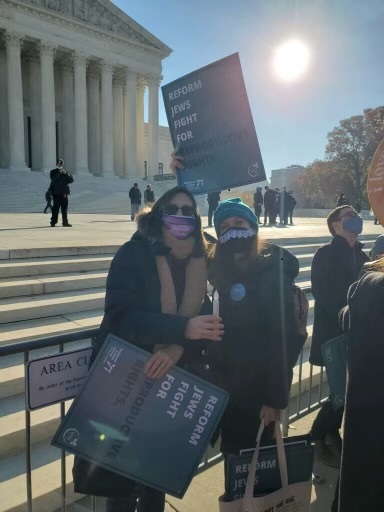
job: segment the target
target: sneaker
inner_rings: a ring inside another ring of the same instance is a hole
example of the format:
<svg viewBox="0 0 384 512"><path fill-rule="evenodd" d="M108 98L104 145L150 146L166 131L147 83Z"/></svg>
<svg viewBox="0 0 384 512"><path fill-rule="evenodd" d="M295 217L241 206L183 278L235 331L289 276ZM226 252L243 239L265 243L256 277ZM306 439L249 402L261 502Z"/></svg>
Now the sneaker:
<svg viewBox="0 0 384 512"><path fill-rule="evenodd" d="M337 468L340 467L340 456L336 454L334 450L323 440L315 440L315 456L318 461L326 465Z"/></svg>
<svg viewBox="0 0 384 512"><path fill-rule="evenodd" d="M63 227L72 227L72 225L68 223L67 224L63 224Z"/></svg>

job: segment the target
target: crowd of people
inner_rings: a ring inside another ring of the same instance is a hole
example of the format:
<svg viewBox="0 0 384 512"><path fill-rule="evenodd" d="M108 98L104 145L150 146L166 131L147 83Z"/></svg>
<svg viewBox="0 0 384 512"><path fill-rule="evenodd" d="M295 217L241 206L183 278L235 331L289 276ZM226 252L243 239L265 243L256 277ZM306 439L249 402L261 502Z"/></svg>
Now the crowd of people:
<svg viewBox="0 0 384 512"><path fill-rule="evenodd" d="M153 379L161 378L175 365L188 369L203 368L203 376L229 392L229 402L220 424L221 448L225 461L229 455L253 446L261 421L265 423L264 439L273 440L274 424L287 406L294 367L307 337L308 302L305 294L294 284L299 272L299 261L290 251L263 240L259 232L262 205L272 225L275 221L277 194L266 186L264 197L259 186L255 194L254 211L239 198L232 198L221 202L219 193L208 198L216 237L205 234L195 198L188 190L176 187L166 192L156 202L149 185L143 200L152 207L139 212L141 194L136 183L130 192L133 219L137 219L137 232L115 254L108 274L104 315L94 349L94 359L109 332L140 346L152 354L145 368L146 375ZM321 344L343 332L348 334L348 363L349 377L345 410L334 411L329 399L323 403L311 430L318 460L336 467L341 466L340 481L331 512L382 511L384 479L380 460L384 447L382 434L384 419L380 406L384 397L381 376L384 360L382 328L384 311L384 234L372 246L371 262L357 239L364 223L357 211L349 205L341 205L331 212L326 220L333 241L318 249L313 259L311 277L315 314L310 358L313 364L323 366L320 350ZM105 478L112 482L107 497L107 512L163 512L165 505L164 493L104 470L90 473L86 478ZM284 224L290 194L283 189L279 194L280 218ZM219 314L214 314L207 288L209 282L220 299ZM171 166L173 171L183 168L182 158L173 154ZM370 469L363 479L358 468L363 463ZM344 442L340 434L343 411L345 415Z"/></svg>

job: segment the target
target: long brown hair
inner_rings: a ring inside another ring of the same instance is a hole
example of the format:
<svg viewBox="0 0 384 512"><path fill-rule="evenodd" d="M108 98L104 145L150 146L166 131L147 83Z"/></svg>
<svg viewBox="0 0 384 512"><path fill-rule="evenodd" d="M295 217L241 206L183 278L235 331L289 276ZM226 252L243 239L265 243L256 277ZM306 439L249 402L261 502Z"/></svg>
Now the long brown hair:
<svg viewBox="0 0 384 512"><path fill-rule="evenodd" d="M380 272L384 273L384 256L380 258L371 262L364 264L363 269L362 269L364 273L369 272Z"/></svg>
<svg viewBox="0 0 384 512"><path fill-rule="evenodd" d="M209 252L208 281L216 288L221 289L225 289L232 284L234 277L241 273L246 271L251 265L256 263L261 254L266 250L267 245L257 233L254 240L248 251L241 260L235 262L234 255L225 251L220 243L216 243Z"/></svg>
<svg viewBox="0 0 384 512"><path fill-rule="evenodd" d="M194 196L189 191L183 188L174 187L163 194L154 204L151 210L145 209L138 215L138 226L139 232L149 239L152 244L161 241L163 229L162 215L164 207L168 205L176 194L181 193L186 195L191 200L194 210L194 217L196 221L196 228L192 234L196 241L195 247L193 252L193 256L197 256L206 255L208 251L208 245L205 239L202 229L202 225L200 213Z"/></svg>

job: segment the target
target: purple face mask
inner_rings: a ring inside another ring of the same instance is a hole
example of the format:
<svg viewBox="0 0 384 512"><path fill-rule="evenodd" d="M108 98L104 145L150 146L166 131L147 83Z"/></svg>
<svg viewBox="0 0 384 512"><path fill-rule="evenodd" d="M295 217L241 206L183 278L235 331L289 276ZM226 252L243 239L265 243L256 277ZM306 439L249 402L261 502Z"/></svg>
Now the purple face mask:
<svg viewBox="0 0 384 512"><path fill-rule="evenodd" d="M172 215L162 214L162 220L165 226L171 233L175 237L179 239L185 239L195 230L196 226L196 219L193 217L180 216L176 215Z"/></svg>

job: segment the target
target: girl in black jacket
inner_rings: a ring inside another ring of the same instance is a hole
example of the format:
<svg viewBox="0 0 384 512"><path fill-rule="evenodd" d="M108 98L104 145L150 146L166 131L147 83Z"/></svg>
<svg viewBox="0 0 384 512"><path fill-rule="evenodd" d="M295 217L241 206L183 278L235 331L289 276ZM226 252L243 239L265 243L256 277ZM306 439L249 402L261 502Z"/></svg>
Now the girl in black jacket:
<svg viewBox="0 0 384 512"><path fill-rule="evenodd" d="M292 376L292 369L307 336L306 327L308 304L304 294L292 284L298 273L299 265L297 258L287 251L275 245L263 243L258 236L258 221L252 210L237 197L221 203L213 217L219 242L213 250L209 268L209 278L219 295L219 313L223 321L225 332L221 343L208 345L205 350L217 382L230 393L230 400L221 424L222 450L225 455L254 446L261 419L267 425L271 424L265 435L270 435L272 423L280 419L280 411L287 406Z"/></svg>

